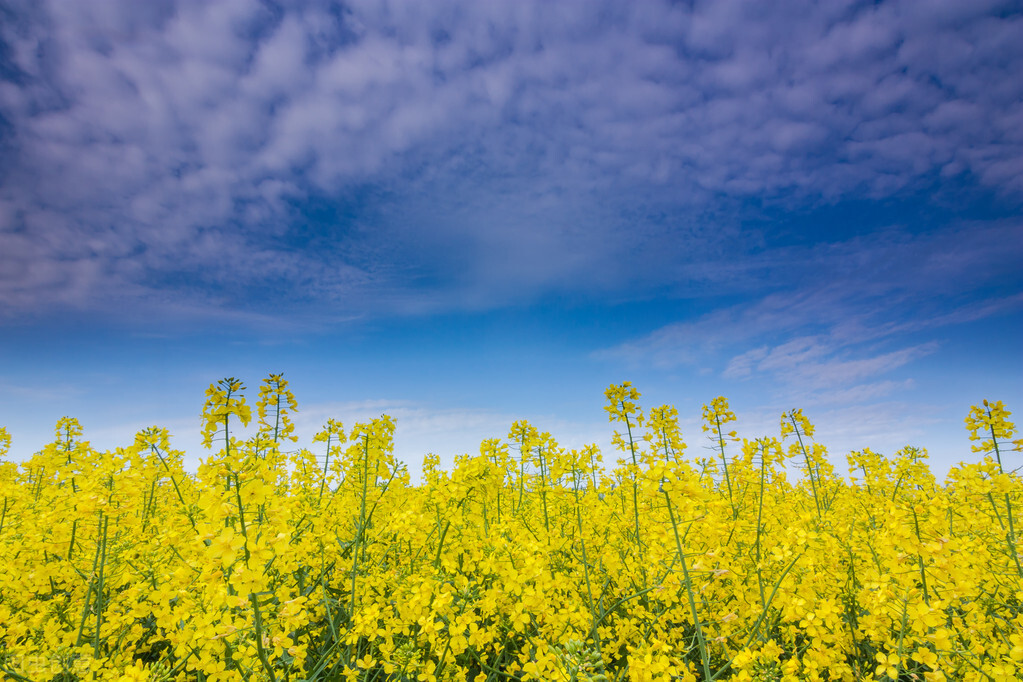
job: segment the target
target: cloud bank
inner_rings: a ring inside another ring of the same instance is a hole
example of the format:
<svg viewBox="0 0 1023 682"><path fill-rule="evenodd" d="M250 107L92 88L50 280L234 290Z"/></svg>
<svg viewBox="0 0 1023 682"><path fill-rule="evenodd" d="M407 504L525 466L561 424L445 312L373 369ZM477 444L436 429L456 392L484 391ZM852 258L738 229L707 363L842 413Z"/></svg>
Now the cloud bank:
<svg viewBox="0 0 1023 682"><path fill-rule="evenodd" d="M0 314L9 320L59 310L158 312L174 317L232 314L249 323L283 310L320 317L472 309L588 291L604 295L727 278L700 273L700 264L724 265L747 238L729 212L745 202L805 206L863 197L881 200L951 182L1019 202L1023 184L1023 18L1012 1L757 3L730 0L692 3L364 2L153 1L21 2L0 8Z"/></svg>

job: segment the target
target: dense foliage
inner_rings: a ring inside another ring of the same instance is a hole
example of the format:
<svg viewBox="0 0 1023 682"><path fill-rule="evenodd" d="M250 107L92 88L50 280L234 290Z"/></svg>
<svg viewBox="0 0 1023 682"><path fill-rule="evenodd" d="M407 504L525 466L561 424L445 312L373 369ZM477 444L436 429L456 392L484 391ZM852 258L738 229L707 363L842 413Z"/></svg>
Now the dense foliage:
<svg viewBox="0 0 1023 682"><path fill-rule="evenodd" d="M291 680L855 680L1013 680L1023 671L1023 573L1017 539L1023 483L1007 459L1023 450L1000 402L974 407L966 421L981 462L954 467L943 484L935 481L922 450L907 447L889 458L868 450L848 454L849 475L838 475L801 410L783 414L779 438L738 439L727 402L719 397L703 409L709 456L687 457L674 407L642 410L629 383L607 389L608 410L622 458L608 471L596 446L570 451L526 422L514 423L506 440L484 440L479 455L460 457L450 472L428 455L416 486L392 452L393 421L385 416L347 431L332 419L314 439L319 451L292 450L294 399L281 375L271 375L261 386L254 416L234 378L211 385L203 412L204 438L213 453L191 474L161 428L143 430L130 447L102 453L91 448L75 419L60 419L55 441L23 464L0 463L0 557L0 669L10 679ZM258 427L247 440L235 436L255 416ZM0 453L11 440L0 428Z"/></svg>

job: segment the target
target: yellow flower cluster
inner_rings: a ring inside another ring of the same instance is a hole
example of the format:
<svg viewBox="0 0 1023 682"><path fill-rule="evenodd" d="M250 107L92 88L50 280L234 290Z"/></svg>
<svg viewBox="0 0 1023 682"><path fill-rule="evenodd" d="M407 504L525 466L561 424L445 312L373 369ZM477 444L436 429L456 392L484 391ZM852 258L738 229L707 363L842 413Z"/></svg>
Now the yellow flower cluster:
<svg viewBox="0 0 1023 682"><path fill-rule="evenodd" d="M889 457L867 450L848 454L849 474L839 475L801 410L785 413L778 436L741 439L727 401L718 397L702 410L713 456L689 460L674 408L664 405L643 413L639 392L628 383L607 389L609 419L624 427L614 438L622 456L608 470L596 445L572 451L524 420L513 424L506 439L486 439L477 456L460 456L450 471L428 454L417 485L393 453L394 421L386 416L348 429L333 419L312 439L318 450L292 449L296 403L282 375L271 375L260 387L253 435L243 437L252 416L241 381L229 378L210 387L203 413L203 437L214 452L190 473L163 428L145 429L130 446L104 453L92 449L75 419L60 419L53 442L24 463L0 462L0 555L0 673L13 680L391 680L496 682L506 680L618 681L689 680L1017 680L1023 673L1023 574L1018 548L1023 483L1007 459L1023 449L1001 403L973 408L966 422L985 459L953 468L944 484L936 481L921 450L909 446ZM11 444L7 430L0 428L0 458Z"/></svg>

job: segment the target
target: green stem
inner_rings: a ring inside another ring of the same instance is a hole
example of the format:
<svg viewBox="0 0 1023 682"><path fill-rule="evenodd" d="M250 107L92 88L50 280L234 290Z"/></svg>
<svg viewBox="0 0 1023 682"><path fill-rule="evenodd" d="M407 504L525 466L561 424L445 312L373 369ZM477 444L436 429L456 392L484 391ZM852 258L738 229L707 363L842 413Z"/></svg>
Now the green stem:
<svg viewBox="0 0 1023 682"><path fill-rule="evenodd" d="M929 605L929 594L922 554L918 550L917 555L919 572L920 573L925 603ZM913 512L913 516L915 532L918 542L921 546L923 543L919 527L918 516L914 507Z"/></svg>
<svg viewBox="0 0 1023 682"><path fill-rule="evenodd" d="M96 594L96 630L94 634L94 657L98 659L100 656L100 637L104 607L104 587L105 577L104 572L107 553L107 541L109 517L104 515L102 526L102 539L101 541L102 553L99 565L99 569Z"/></svg>
<svg viewBox="0 0 1023 682"><path fill-rule="evenodd" d="M621 406L627 428L631 455L634 468L632 473L633 479L633 500L636 542L642 558L643 552L643 548L639 522L638 497L638 483L637 478L639 469L635 445L631 429L631 423L625 409L624 401Z"/></svg>
<svg viewBox="0 0 1023 682"><path fill-rule="evenodd" d="M733 513L733 519L736 518L738 513L734 503L733 493L727 459L725 453L723 433L721 428L720 415L715 414L715 421L718 438L718 443L724 470L724 474L729 496L729 500Z"/></svg>
<svg viewBox="0 0 1023 682"><path fill-rule="evenodd" d="M548 510L547 501L547 479L546 468L543 453L543 449L541 446L538 450L541 478L541 497L544 514L545 528L548 540L550 543L550 531Z"/></svg>
<svg viewBox="0 0 1023 682"><path fill-rule="evenodd" d="M584 572L591 619L594 624L591 630L591 636L593 637L598 648L602 652L601 640L596 628L596 620L589 569L589 565L586 550L581 512L581 508L578 489L578 477L577 472L573 469L573 477L577 483L573 489L575 504L576 517L580 535L580 543L582 554Z"/></svg>
<svg viewBox="0 0 1023 682"><path fill-rule="evenodd" d="M762 605L762 609L766 608L761 567L761 537L763 529L762 520L766 474L766 463L764 459L764 452L766 448L762 443L761 448L761 466L760 491L758 505L756 553L758 584Z"/></svg>
<svg viewBox="0 0 1023 682"><path fill-rule="evenodd" d="M271 682L276 682L276 677L263 645L263 628L262 619L257 596L253 593L249 593L249 600L254 610L254 621L257 653L258 657L270 678Z"/></svg>
<svg viewBox="0 0 1023 682"><path fill-rule="evenodd" d="M71 537L69 543L67 555L67 559L69 562L72 558L77 528L77 523L78 519L74 519L72 526Z"/></svg>
<svg viewBox="0 0 1023 682"><path fill-rule="evenodd" d="M1007 509L1008 532L1006 538L1010 554L1014 561L1018 574L1023 578L1023 566L1018 555L1014 524L1013 510L1010 496L1007 491L1004 495ZM990 407L986 410L989 418L989 427L992 438L993 446L999 466L1000 473L1004 474L1004 471L1000 454L1000 450L993 426L990 420L991 416Z"/></svg>
<svg viewBox="0 0 1023 682"><path fill-rule="evenodd" d="M365 542L366 502L368 491L368 481L369 437L367 433L364 437L364 456L362 476L363 480L360 510L360 518L353 549L353 564L351 582L351 597L349 618L354 620L357 597L356 585L360 553L360 549L364 548Z"/></svg>
<svg viewBox="0 0 1023 682"><path fill-rule="evenodd" d="M525 471L525 461L527 453L526 442L526 432L524 428L521 433L520 448L520 465L519 488L519 498L515 510L516 515L519 511L523 502Z"/></svg>
<svg viewBox="0 0 1023 682"><path fill-rule="evenodd" d="M689 602L691 616L695 627L704 675L705 682L709 682L712 678L709 665L709 657L707 648L699 618L695 600L693 587L681 541L678 531L677 523L668 491L662 490L666 500L680 561L683 571L684 582Z"/></svg>
<svg viewBox="0 0 1023 682"><path fill-rule="evenodd" d="M327 478L332 433L328 430L325 459L319 494L319 498L322 498Z"/></svg>
<svg viewBox="0 0 1023 682"><path fill-rule="evenodd" d="M198 533L197 525L188 504L185 502L178 483L163 455L155 445L151 445L151 450L159 458L165 469L168 473L178 498L194 530Z"/></svg>
<svg viewBox="0 0 1023 682"><path fill-rule="evenodd" d="M786 567L774 585L772 591L767 600L767 604L755 622L745 643L740 650L748 648L749 646L759 635L760 628L768 614L768 609L773 602L775 596L782 583L802 554L801 553L794 556L792 560ZM710 679L716 679L731 667L732 660L722 666Z"/></svg>
<svg viewBox="0 0 1023 682"><path fill-rule="evenodd" d="M802 439L802 434L792 414L790 414L790 419L804 457L808 476L809 476L814 496L818 517L819 520L822 514L821 509L817 486L817 481L814 474L815 468L811 463L808 452Z"/></svg>
<svg viewBox="0 0 1023 682"><path fill-rule="evenodd" d="M77 647L81 645L85 623L88 616L90 600L95 590L95 585L102 548L100 542L97 540L97 546L89 582L85 595L85 600L75 645ZM102 529L103 514L100 510L97 528L97 538Z"/></svg>

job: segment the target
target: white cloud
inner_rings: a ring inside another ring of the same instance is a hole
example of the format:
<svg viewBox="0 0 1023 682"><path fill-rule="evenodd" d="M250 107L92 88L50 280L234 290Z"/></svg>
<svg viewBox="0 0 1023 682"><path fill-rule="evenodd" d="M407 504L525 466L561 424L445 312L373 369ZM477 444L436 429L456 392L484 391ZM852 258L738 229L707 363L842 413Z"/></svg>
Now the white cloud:
<svg viewBox="0 0 1023 682"><path fill-rule="evenodd" d="M701 238L645 215L641 224L616 219L640 197L659 211L698 213L722 200L829 201L866 192L881 198L964 172L1002 194L1019 196L1023 167L1020 19L1009 3L945 3L939 11L923 12L913 3L833 3L808 9L801 3L745 3L554 5L543 2L469 3L298 3L276 12L255 1L136 3L110 0L86 3L14 3L1 32L8 80L0 82L4 182L0 184L0 302L10 315L56 306L136 308L173 279L177 294L197 306L210 305L204 290L229 284L216 306L251 306L250 288L307 291L310 298L417 309L419 297L449 309L535 296L540 292L664 286L677 276L667 268L644 267L666 250L707 262L734 236L726 233ZM472 194L460 221L341 225L314 249L292 241L302 225L294 206L310 198L330 202L366 187L380 187L404 214L430 200L453 206ZM503 249L520 241L537 246L541 262L509 276ZM446 281L444 275L473 265L473 275ZM533 208L547 201L560 206L553 216ZM22 276L27 262L40 274Z"/></svg>
<svg viewBox="0 0 1023 682"><path fill-rule="evenodd" d="M687 320L669 324L594 355L600 358L668 371L680 366L711 367L726 381L741 381L757 387L765 401L844 408L907 395L920 377L916 361L941 351L944 342L960 325L1000 316L1016 316L1023 307L1023 296L1014 290L1021 251L1017 222L1001 224L968 224L916 235L896 228L884 234L807 247L774 250L762 264L766 273L779 272L778 285L757 296L752 289L758 260L750 258L745 275L749 287L745 300Z"/></svg>

